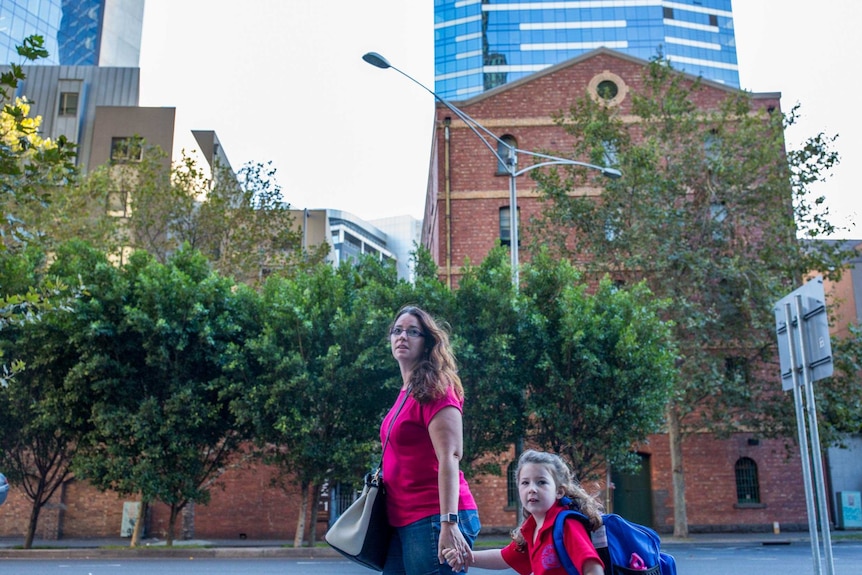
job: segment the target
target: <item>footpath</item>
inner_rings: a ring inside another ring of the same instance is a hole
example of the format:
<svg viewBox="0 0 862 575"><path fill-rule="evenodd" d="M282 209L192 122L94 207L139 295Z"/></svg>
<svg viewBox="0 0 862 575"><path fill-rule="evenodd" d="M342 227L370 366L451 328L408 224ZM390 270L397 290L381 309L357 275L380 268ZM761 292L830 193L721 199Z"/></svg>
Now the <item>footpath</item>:
<svg viewBox="0 0 862 575"><path fill-rule="evenodd" d="M305 559L334 558L342 557L323 542L314 547L293 548L292 541L278 540L200 540L196 539L176 541L172 547L157 539L144 539L139 547L129 548L129 538L115 538L87 539L35 540L32 550L21 549L23 542L22 538L0 538L0 559L79 559L151 557L178 558L285 558ZM677 549L693 546L723 546L736 547L770 545L811 545L808 532L788 532L779 534L765 533L731 533L693 534L683 539L667 535L662 535L662 547L672 553ZM505 536L480 537L476 544L476 548L499 546L506 542ZM847 539L858 541L862 536L857 532L842 532L832 534L833 544Z"/></svg>

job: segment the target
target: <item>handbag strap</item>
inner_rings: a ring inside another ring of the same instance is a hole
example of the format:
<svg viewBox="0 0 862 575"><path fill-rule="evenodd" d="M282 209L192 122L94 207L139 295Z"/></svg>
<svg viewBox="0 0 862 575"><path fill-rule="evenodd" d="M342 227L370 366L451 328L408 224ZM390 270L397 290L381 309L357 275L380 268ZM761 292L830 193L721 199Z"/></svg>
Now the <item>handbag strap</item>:
<svg viewBox="0 0 862 575"><path fill-rule="evenodd" d="M411 392L412 386L409 386L406 391L404 398L401 402L399 406L388 427L386 437L382 448L381 457L381 462L376 473L374 474L376 478L382 469L382 462L385 451L388 444L391 431L395 421L400 413L406 402Z"/></svg>

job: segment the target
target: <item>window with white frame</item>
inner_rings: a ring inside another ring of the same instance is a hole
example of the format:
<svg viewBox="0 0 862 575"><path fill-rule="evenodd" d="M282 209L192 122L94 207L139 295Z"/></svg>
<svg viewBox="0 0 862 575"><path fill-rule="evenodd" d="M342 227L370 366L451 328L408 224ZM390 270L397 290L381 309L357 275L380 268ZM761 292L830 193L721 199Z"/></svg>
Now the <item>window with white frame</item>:
<svg viewBox="0 0 862 575"><path fill-rule="evenodd" d="M61 92L59 99L58 115L62 117L72 117L77 116L78 110L79 94L76 92Z"/></svg>

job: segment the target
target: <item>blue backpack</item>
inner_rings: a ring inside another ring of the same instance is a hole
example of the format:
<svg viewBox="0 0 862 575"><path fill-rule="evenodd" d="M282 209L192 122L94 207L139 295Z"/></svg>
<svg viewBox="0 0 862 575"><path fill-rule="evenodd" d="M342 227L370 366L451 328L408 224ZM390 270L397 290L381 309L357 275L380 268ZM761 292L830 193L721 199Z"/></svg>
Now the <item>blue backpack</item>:
<svg viewBox="0 0 862 575"><path fill-rule="evenodd" d="M570 517L580 522L591 535L594 544L605 566L605 575L676 575L676 565L672 555L660 551L660 537L655 531L645 526L630 522L616 514L606 514L602 516L603 527L591 533L589 519L583 514L571 508L559 513L556 518L553 531L554 546L561 563L569 575L581 575L565 549L563 538L564 522ZM566 497L560 501L566 506L571 503Z"/></svg>

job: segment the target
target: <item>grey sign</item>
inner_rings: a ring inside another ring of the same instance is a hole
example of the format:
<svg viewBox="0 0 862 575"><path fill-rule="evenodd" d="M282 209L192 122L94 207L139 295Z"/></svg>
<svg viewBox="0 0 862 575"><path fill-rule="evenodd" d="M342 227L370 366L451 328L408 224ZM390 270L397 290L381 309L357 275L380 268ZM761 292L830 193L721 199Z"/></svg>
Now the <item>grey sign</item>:
<svg viewBox="0 0 862 575"><path fill-rule="evenodd" d="M803 370L802 359L805 358L805 367L810 370L808 380L812 382L833 375L833 365L827 313L825 302L825 295L822 276L817 276L804 285L783 298L773 307L776 320L782 387L784 391L793 389L790 342L790 336L795 338L797 364L794 368L799 372ZM788 331L785 308L789 303L791 312L791 325ZM801 296L801 322L796 303L796 295ZM804 350L799 349L800 329Z"/></svg>

